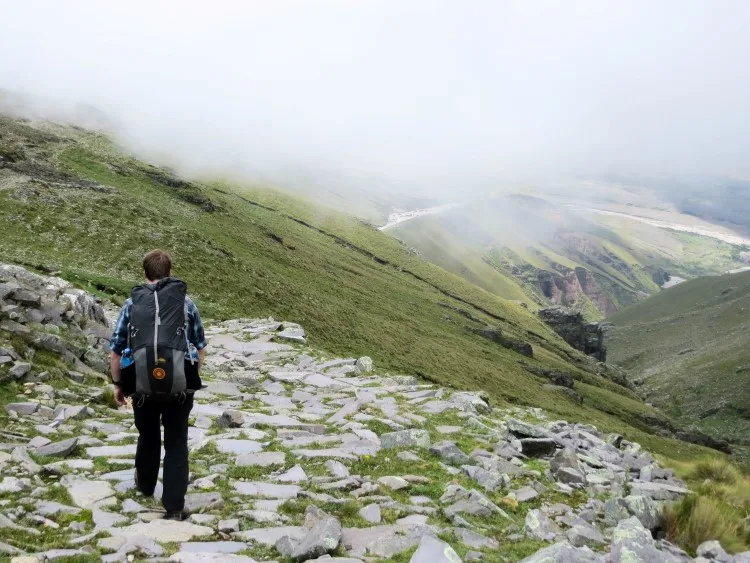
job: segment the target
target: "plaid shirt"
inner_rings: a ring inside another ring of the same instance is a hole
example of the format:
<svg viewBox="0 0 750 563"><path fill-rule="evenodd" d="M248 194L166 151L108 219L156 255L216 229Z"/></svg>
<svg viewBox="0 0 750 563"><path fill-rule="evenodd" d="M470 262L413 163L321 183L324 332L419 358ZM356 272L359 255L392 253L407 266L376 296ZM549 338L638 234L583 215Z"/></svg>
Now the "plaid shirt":
<svg viewBox="0 0 750 563"><path fill-rule="evenodd" d="M206 347L207 343L205 337L203 325L197 308L192 300L188 297L186 297L188 324L187 338L190 345L190 358L197 360L198 358L197 351ZM114 331L110 340L110 350L121 356L127 347L128 335L128 329L132 306L132 299L128 298L125 302L119 315Z"/></svg>

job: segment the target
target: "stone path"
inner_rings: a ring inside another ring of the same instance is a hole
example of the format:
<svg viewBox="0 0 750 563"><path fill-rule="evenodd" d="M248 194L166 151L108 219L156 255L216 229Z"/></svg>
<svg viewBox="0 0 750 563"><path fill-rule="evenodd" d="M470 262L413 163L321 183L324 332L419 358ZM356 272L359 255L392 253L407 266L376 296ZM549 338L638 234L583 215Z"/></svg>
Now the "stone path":
<svg viewBox="0 0 750 563"><path fill-rule="evenodd" d="M191 475L187 506L192 514L186 522L165 521L157 499L142 498L132 482L136 434L129 408L112 409L101 386L87 378L23 382L19 396L5 397L6 420L0 444L0 556L19 563L48 560L105 561L321 561L329 563L388 561L431 563L466 561L633 561L692 561L684 552L659 537L660 506L689 492L671 471L659 467L649 452L617 435L603 435L591 426L551 420L540 409L494 409L481 393L447 390L408 375L382 374L369 358L328 359L306 345L304 330L296 324L265 319L228 321L208 328L210 346L205 371L207 388L197 394L189 432ZM748 555L731 558L714 542L700 547L701 561L748 561Z"/></svg>

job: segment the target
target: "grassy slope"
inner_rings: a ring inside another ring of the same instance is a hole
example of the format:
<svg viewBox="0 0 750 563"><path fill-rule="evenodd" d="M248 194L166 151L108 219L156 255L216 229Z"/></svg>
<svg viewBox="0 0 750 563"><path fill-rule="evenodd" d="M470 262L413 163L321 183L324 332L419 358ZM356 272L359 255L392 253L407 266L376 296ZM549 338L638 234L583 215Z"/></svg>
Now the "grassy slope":
<svg viewBox="0 0 750 563"><path fill-rule="evenodd" d="M480 253L464 245L441 226L439 218L427 216L418 220L407 221L390 230L393 235L415 247L431 262L502 298L521 301L534 306L534 303L514 279L503 274L484 261Z"/></svg>
<svg viewBox="0 0 750 563"><path fill-rule="evenodd" d="M8 170L0 170L0 260L60 268L64 277L121 299L138 279L141 254L156 246L172 250L176 263L176 274L185 279L206 317L271 316L301 322L310 332L312 344L336 354L371 354L379 365L397 372L416 373L446 385L485 389L495 401L539 406L570 420L589 421L608 431L618 431L669 457L692 457L704 449L648 434L638 417L652 410L623 388L570 364L570 357L583 367L588 361L568 347L530 313L408 253L396 240L348 217L320 209L276 192L221 186L170 187L151 179L156 170L121 154L103 138L68 129L51 128L59 136L46 136L27 126L0 120L0 131L6 141L26 144L28 153L76 176L97 181L106 189L76 188L48 182L25 183ZM532 341L538 365L570 370L578 380L577 388L585 400L583 407L542 386L544 382L520 368L517 354L477 336L464 328L470 321L439 304L463 308L514 335ZM208 197L219 210L210 213L185 198Z"/></svg>
<svg viewBox="0 0 750 563"><path fill-rule="evenodd" d="M750 435L750 350L747 345L750 304L750 272L738 274L701 278L678 285L616 315L610 319L616 326L609 341L609 359L627 369L642 381L649 400L683 423L693 424L712 435L734 441L747 440Z"/></svg>
<svg viewBox="0 0 750 563"><path fill-rule="evenodd" d="M429 260L502 297L515 299L518 286L537 303L547 302L538 290L535 269L556 270L583 267L594 274L600 292L607 295L619 310L660 291L650 276L653 269L660 268L686 278L716 274L737 267L737 248L717 240L690 234L669 231L620 217L593 214L581 215L538 198L503 198L487 202L486 208L470 205L458 208L443 216L429 216L403 223L389 232L418 250ZM593 320L602 316L589 299L583 299L577 306ZM517 223L511 226L498 219L513 218Z"/></svg>

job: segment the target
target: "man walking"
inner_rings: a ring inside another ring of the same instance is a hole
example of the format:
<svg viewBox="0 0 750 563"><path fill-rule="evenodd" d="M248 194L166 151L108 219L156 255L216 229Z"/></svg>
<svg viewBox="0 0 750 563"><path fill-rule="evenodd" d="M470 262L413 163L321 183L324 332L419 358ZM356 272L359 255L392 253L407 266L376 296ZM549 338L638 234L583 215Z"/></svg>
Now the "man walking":
<svg viewBox="0 0 750 563"><path fill-rule="evenodd" d="M188 483L188 418L193 405L193 393L201 388L200 371L204 357L206 342L200 315L194 303L186 294L186 284L172 275L171 255L161 250L152 250L142 259L146 284L135 287L123 306L110 342L112 379L117 405L125 405L125 396L132 396L135 424L139 432L135 464L135 483L139 491L146 496L152 496L156 487L161 457L161 424L164 428L164 446L165 450L162 501L167 519L182 520L187 517L184 504Z"/></svg>

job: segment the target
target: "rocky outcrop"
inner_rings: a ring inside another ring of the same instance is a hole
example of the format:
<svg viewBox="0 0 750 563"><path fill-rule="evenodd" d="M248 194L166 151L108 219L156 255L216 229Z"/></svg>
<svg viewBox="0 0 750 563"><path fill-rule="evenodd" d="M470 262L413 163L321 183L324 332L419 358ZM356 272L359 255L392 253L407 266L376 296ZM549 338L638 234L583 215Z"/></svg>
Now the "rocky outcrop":
<svg viewBox="0 0 750 563"><path fill-rule="evenodd" d="M606 347L605 343L606 333L602 325L598 323L586 323L581 313L572 311L557 307L541 309L538 313L539 317L567 342L570 346L583 352L597 359L602 362L606 361Z"/></svg>
<svg viewBox="0 0 750 563"><path fill-rule="evenodd" d="M552 303L559 306L570 308L580 309L586 297L590 300L603 316L609 316L618 310L612 300L597 282L596 277L588 269L581 267L570 269L558 265L555 270L537 270L537 281L538 289L542 295Z"/></svg>
<svg viewBox="0 0 750 563"><path fill-rule="evenodd" d="M104 308L99 299L59 278L35 274L19 266L0 264L0 357L9 359L0 361L0 380L44 379L53 376L86 373L103 377L108 367L108 341L111 331ZM51 367L49 361L42 364L36 363L35 358L39 352L59 356L58 367Z"/></svg>

